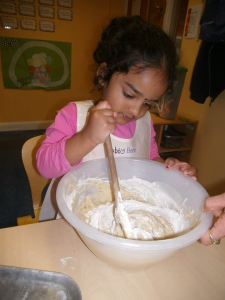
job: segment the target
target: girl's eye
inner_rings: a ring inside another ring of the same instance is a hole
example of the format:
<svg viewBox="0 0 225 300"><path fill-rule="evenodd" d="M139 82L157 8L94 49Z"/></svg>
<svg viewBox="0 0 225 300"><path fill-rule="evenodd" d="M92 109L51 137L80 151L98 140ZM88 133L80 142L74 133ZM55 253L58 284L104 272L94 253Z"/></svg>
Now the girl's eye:
<svg viewBox="0 0 225 300"><path fill-rule="evenodd" d="M123 93L125 97L132 99L135 97L131 95L124 91Z"/></svg>
<svg viewBox="0 0 225 300"><path fill-rule="evenodd" d="M144 102L144 105L149 107L150 109L152 105L150 103Z"/></svg>

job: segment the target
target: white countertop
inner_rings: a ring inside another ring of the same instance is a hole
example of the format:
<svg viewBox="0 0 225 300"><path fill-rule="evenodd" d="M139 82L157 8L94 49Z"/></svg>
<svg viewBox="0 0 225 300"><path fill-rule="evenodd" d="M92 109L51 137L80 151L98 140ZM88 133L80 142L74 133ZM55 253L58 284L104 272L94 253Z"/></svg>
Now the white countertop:
<svg viewBox="0 0 225 300"><path fill-rule="evenodd" d="M222 241L220 245L216 246L212 245L207 247L197 242L179 251L168 259L144 271L127 271L114 268L104 263L96 257L83 243L78 236L73 228L63 219L52 221L3 229L0 230L0 265L4 265L65 273L74 279L81 289L83 300L151 300L208 300L225 300L225 240Z"/></svg>

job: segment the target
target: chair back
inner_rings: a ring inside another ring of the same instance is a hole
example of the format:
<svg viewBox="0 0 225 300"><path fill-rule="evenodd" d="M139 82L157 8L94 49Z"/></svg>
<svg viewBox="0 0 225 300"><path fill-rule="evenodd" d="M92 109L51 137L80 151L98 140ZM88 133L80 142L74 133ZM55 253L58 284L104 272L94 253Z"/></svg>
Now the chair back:
<svg viewBox="0 0 225 300"><path fill-rule="evenodd" d="M41 202L41 194L43 190L43 189L50 180L50 179L43 178L39 173L36 166L36 153L45 137L44 135L39 135L41 136L37 136L30 139L25 142L22 148L22 159L25 170L27 174L30 185L32 197L33 205L34 208L40 206Z"/></svg>

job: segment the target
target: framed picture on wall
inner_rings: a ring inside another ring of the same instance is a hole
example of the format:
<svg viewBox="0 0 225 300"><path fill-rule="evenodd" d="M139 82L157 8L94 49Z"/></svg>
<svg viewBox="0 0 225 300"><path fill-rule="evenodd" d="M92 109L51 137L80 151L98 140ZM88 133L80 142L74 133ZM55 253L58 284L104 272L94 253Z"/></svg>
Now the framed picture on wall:
<svg viewBox="0 0 225 300"><path fill-rule="evenodd" d="M184 32L184 38L196 38L198 32L201 15L203 7L202 3L198 5L195 5L188 8L186 22Z"/></svg>
<svg viewBox="0 0 225 300"><path fill-rule="evenodd" d="M71 43L63 42L51 41L5 37L0 37L0 43L2 59L2 69L4 88L7 89L44 89L53 90L70 89L71 83ZM23 22L24 22L23 26L27 26L31 28L32 24L30 23L26 23L24 18Z"/></svg>

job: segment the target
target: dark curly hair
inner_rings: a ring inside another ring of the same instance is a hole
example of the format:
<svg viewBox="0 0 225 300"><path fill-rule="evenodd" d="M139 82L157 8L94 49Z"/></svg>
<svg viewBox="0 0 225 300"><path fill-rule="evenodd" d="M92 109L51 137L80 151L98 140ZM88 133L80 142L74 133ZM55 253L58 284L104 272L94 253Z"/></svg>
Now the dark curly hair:
<svg viewBox="0 0 225 300"><path fill-rule="evenodd" d="M168 76L168 90L172 90L173 82L175 78L175 67L177 60L176 50L172 41L162 29L142 20L140 16L132 16L131 18L123 17L118 17L112 20L107 28L103 32L101 38L93 55L95 62L99 65L102 63L106 63L106 69L98 76L94 77L94 84L100 87L100 82L104 82L108 86L110 79L114 72L128 73L132 65L136 67L137 73L149 68L161 69L165 76Z"/></svg>

